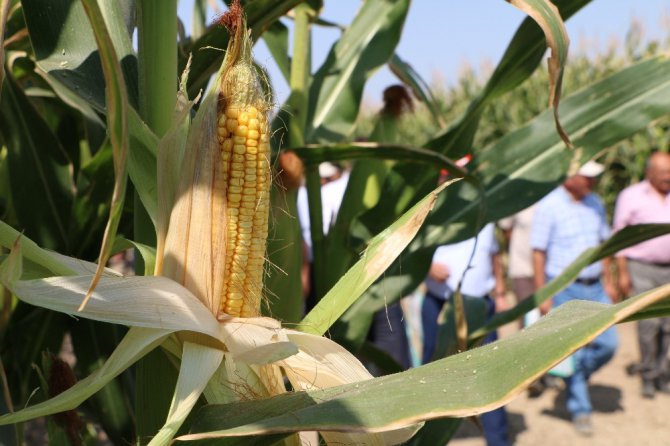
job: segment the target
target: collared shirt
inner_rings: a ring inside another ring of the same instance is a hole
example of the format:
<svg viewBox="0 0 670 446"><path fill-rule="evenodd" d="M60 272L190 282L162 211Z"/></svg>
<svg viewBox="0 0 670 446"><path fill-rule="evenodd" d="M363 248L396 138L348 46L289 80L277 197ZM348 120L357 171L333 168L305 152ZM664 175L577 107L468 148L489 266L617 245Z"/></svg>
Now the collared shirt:
<svg viewBox="0 0 670 446"><path fill-rule="evenodd" d="M439 282L429 277L425 281L428 293L443 298L449 298L456 289L459 282L463 280L461 290L462 294L475 297L484 297L492 290L495 284L495 279L493 268L492 256L498 253L499 248L495 236L493 224L489 223L479 233L475 248L475 237L458 243L438 247L433 256L432 262L446 264L450 272L447 281ZM470 258L474 248L474 253L470 267L466 272Z"/></svg>
<svg viewBox="0 0 670 446"><path fill-rule="evenodd" d="M558 275L585 250L597 245L609 237L610 231L606 219L604 207L598 197L592 193L577 202L565 188L561 186L542 199L536 207L531 230L531 248L546 252L546 259L545 272L548 276L554 277ZM584 268L578 278L590 279L599 277L602 271L602 267L599 261Z"/></svg>
<svg viewBox="0 0 670 446"><path fill-rule="evenodd" d="M647 180L630 186L622 191L617 200L613 222L614 230L617 231L628 225L654 223L670 223L670 194L663 197L655 190ZM664 235L638 244L620 251L616 256L623 256L640 261L654 263L670 263L670 235Z"/></svg>
<svg viewBox="0 0 670 446"><path fill-rule="evenodd" d="M501 228L505 230L511 230L511 236L509 244L508 275L513 278L533 277L532 250L530 244L530 234L532 226L532 220L535 206L531 206L511 216L501 220L498 223Z"/></svg>

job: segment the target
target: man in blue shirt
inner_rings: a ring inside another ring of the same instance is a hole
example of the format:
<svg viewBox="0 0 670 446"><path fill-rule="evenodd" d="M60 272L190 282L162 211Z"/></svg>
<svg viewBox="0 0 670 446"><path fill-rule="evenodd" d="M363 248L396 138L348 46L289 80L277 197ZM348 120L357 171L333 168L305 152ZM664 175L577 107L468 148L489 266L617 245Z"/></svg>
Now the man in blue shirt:
<svg viewBox="0 0 670 446"><path fill-rule="evenodd" d="M580 168L577 174L566 179L563 185L553 191L538 203L532 224L531 241L536 289L541 288L547 282L558 275L585 250L599 244L610 236L604 208L599 198L593 192L597 177L605 169L600 164L590 161ZM573 375L565 378L567 390L567 407L572 417L575 428L583 435L592 435L591 414L592 410L588 390L588 378L613 357L618 343L616 329L612 327L597 337L592 342L575 353L575 369ZM609 303L616 298L616 291L609 273L609 259L601 263L594 263L583 269L575 282L540 306L542 314L572 299Z"/></svg>
<svg viewBox="0 0 670 446"><path fill-rule="evenodd" d="M498 246L495 237L493 224L488 224L479 233L477 239L473 238L458 243L440 246L434 254L429 274L425 281L427 292L422 306L423 348L423 362L427 363L432 359L438 334L438 316L446 300L450 299L461 281L461 291L463 295L485 299L489 305L489 316L492 316L495 310L501 311L507 309L503 273ZM505 446L509 444L507 416L504 407L480 415L487 446ZM492 332L485 339L485 344L497 340L496 332ZM493 299L489 296L493 293Z"/></svg>

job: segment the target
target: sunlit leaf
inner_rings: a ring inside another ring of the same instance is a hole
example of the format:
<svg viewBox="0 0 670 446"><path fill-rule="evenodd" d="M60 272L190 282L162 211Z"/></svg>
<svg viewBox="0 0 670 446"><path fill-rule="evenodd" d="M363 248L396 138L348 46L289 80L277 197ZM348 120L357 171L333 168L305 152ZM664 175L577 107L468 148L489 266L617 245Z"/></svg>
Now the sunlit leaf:
<svg viewBox="0 0 670 446"><path fill-rule="evenodd" d="M563 73L567 58L569 41L562 18L557 8L548 0L507 0L513 5L532 17L544 32L547 45L551 52L548 62L550 89L550 104L553 108L556 127L559 134L568 147L572 146L570 139L564 130L559 120L558 108L560 100Z"/></svg>
<svg viewBox="0 0 670 446"><path fill-rule="evenodd" d="M409 6L409 2L405 0L391 2L379 0L371 0L364 3L352 23L333 46L325 62L315 74L309 92L310 108L306 142L336 142L349 135L358 113L364 85L370 75L391 58L398 42Z"/></svg>
<svg viewBox="0 0 670 446"><path fill-rule="evenodd" d="M428 214L433 207L438 195L450 183L445 183L425 198L393 224L370 241L369 246L360 259L319 302L301 322L297 329L310 333L323 334L342 314L387 268L413 239Z"/></svg>
<svg viewBox="0 0 670 446"><path fill-rule="evenodd" d="M126 162L128 154L129 134L127 112L129 108L127 91L120 63L111 37L107 30L102 11L98 5L97 0L82 0L85 9L93 29L97 45L99 49L106 87L106 104L107 130L111 141L114 163L115 180L110 209L110 214L103 238L98 261L99 265L88 292L79 309L84 308L104 269L111 252L117 230L122 214L127 182L127 171Z"/></svg>
<svg viewBox="0 0 670 446"><path fill-rule="evenodd" d="M281 395L270 399L240 403L233 406L205 406L200 412L192 432L206 435L239 436L261 435L306 430L357 432L363 428L371 433L401 427L420 420L444 417L466 417L483 413L505 404L522 392L526 386L554 365L614 324L623 320L640 309L670 296L670 284L615 305L583 301L573 301L559 307L529 328L491 344L397 374L371 380L325 389ZM520 358L513 362L508 358Z"/></svg>

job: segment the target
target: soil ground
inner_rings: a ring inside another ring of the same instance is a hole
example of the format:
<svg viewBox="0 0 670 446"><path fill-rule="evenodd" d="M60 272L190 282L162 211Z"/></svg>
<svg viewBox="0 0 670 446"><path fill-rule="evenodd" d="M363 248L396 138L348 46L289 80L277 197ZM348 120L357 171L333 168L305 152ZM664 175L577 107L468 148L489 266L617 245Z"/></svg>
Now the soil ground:
<svg viewBox="0 0 670 446"><path fill-rule="evenodd" d="M529 398L527 393L521 394L507 406L511 438L516 446L540 445L545 446L605 446L631 445L642 446L670 445L670 395L659 394L653 399L642 399L639 377L627 375L626 367L638 359L635 323L618 325L620 345L615 358L592 376L590 382L590 394L594 410L592 418L594 429L594 436L582 437L574 430L565 406L565 391L557 389L547 389L538 398ZM465 419L455 438L450 442L450 446L485 446L484 440L475 424ZM515 328L503 327L501 336L513 332Z"/></svg>

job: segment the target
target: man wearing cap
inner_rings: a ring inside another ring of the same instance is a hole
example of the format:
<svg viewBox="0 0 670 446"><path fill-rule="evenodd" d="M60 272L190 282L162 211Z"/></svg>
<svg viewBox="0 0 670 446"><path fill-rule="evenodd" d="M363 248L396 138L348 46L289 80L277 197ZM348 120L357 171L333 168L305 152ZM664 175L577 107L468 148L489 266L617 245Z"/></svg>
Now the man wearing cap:
<svg viewBox="0 0 670 446"><path fill-rule="evenodd" d="M648 159L645 173L646 179L623 190L617 200L614 217L614 230L619 230L628 225L651 223L670 223L670 153L656 152ZM638 294L668 283L670 279L670 235L665 235L636 245L617 253L616 258L619 271L619 286L623 295ZM670 394L670 387L667 381L668 365L668 352L670 348L670 316L660 318L640 320L637 324L638 341L640 356L639 372L642 380L642 397L653 398L656 391Z"/></svg>
<svg viewBox="0 0 670 446"><path fill-rule="evenodd" d="M537 204L532 224L531 239L535 284L538 289L558 275L586 249L594 247L610 236L603 203L593 191L597 177L605 170L601 164L589 161L579 169L578 173L566 179L562 185L553 191ZM574 354L574 373L565 379L567 394L567 408L571 415L575 429L582 435L592 435L591 414L592 410L588 390L588 378L613 357L618 343L616 330L613 326ZM616 291L609 270L609 258L602 263L594 263L583 269L577 279L565 289L541 305L540 309L544 314L552 308L572 300L584 300L607 303L616 298Z"/></svg>

